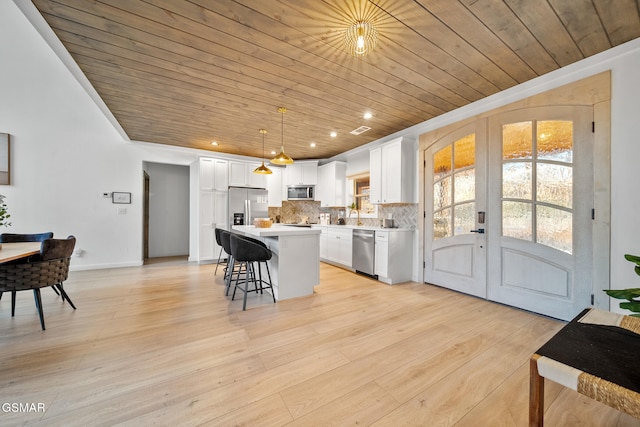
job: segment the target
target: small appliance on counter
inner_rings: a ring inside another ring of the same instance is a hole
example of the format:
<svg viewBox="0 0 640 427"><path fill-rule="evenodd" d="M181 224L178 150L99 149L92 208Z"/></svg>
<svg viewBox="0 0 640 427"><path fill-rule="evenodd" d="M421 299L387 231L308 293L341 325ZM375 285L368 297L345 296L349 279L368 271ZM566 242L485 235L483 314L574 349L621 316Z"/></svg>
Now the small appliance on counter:
<svg viewBox="0 0 640 427"><path fill-rule="evenodd" d="M382 220L382 224L381 224L383 228L394 228L394 221L392 215L393 214L388 214L387 218Z"/></svg>
<svg viewBox="0 0 640 427"><path fill-rule="evenodd" d="M329 225L330 223L330 213L320 213L319 216L319 221L320 225Z"/></svg>

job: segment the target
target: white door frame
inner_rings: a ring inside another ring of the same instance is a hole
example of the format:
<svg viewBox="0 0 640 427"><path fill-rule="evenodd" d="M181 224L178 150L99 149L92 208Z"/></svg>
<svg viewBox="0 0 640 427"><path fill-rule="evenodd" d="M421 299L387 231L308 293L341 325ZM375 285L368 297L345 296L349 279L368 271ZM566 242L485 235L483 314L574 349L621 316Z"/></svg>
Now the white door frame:
<svg viewBox="0 0 640 427"><path fill-rule="evenodd" d="M594 190L593 199L594 213L592 245L593 253L591 274L592 278L592 305L598 308L606 310L610 310L610 298L602 291L610 288L610 251L611 185L610 176L611 172L610 149L611 145L610 128L610 99L592 103L587 102L582 105L592 105L594 120L593 157L593 170ZM456 129L472 122L472 118L460 121L460 127L454 124L430 132L421 136L418 152L418 162L424 166L418 169L418 181L420 188L419 211L426 213L426 201L428 197L433 197L425 185L425 176L432 171L425 170L426 163L425 151L442 137L445 133L451 133L451 129ZM420 235L418 241L418 259L423 261L423 268L419 268L418 279L424 283L424 267L426 263L426 257L425 244L427 236L426 230L431 226L423 221L419 222ZM518 108L514 104L513 108L502 108L495 110L494 114L487 112L475 120L485 120L493 115ZM522 106L529 105L533 106L537 104L530 99L522 102ZM593 78L596 85L604 80L598 76ZM564 94L560 91L557 100L562 100ZM610 88L601 92L609 95ZM545 99L549 100L549 94L544 94ZM566 101L565 106L572 103Z"/></svg>

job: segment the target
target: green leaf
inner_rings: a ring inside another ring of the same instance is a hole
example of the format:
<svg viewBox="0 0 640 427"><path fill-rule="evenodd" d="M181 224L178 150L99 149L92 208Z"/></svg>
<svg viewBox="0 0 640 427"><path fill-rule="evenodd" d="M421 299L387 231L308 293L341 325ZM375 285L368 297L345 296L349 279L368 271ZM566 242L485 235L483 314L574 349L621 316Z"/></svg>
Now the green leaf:
<svg viewBox="0 0 640 427"><path fill-rule="evenodd" d="M612 290L604 290L610 297L618 299L625 299L630 301L635 298L640 296L640 288L628 288L630 289Z"/></svg>
<svg viewBox="0 0 640 427"><path fill-rule="evenodd" d="M639 265L640 265L640 256L637 256L629 254L625 254L624 256L627 261L633 262Z"/></svg>
<svg viewBox="0 0 640 427"><path fill-rule="evenodd" d="M640 302L622 302L619 304L620 308L629 310L636 313L640 313Z"/></svg>

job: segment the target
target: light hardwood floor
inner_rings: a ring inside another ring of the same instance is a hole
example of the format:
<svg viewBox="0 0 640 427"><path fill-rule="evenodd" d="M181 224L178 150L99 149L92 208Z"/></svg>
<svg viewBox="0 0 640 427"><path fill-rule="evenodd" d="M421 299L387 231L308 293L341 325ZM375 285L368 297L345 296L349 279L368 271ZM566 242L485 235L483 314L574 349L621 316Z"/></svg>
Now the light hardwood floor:
<svg viewBox="0 0 640 427"><path fill-rule="evenodd" d="M412 283L390 286L323 264L321 270L321 283L313 296L275 303L251 294L246 313L241 310L242 301L225 298L221 272L213 276L214 266L189 264L181 259L141 267L72 273L65 286L78 308L74 311L49 289L42 290L47 330L41 331L31 292L19 292L16 318L10 318L10 297L5 294L0 303L0 403L44 403L44 412L14 413L0 407L0 425L85 426L105 425L316 426L335 425L416 426L526 426L528 422L528 364L530 355L563 326L562 322L424 284ZM546 382L546 426L639 426L636 420L553 383Z"/></svg>

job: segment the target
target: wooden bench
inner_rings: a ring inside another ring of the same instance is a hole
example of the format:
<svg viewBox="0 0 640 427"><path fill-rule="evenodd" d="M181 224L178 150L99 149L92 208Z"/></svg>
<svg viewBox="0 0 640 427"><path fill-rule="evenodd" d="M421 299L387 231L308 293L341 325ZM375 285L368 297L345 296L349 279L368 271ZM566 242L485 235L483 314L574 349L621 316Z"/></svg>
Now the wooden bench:
<svg viewBox="0 0 640 427"><path fill-rule="evenodd" d="M530 362L530 391L529 414L530 426L543 426L544 402L544 378L553 381L637 418L640 418L640 318L613 313L595 309L586 309L563 328L533 355Z"/></svg>

